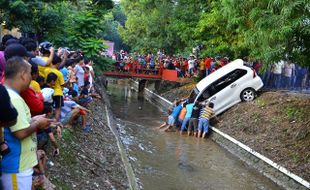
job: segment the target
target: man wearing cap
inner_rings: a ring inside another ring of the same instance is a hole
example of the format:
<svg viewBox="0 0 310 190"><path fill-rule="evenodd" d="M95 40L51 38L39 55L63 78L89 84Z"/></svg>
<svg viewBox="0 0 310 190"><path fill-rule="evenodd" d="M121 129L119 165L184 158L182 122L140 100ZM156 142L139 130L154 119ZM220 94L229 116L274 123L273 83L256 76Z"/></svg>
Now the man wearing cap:
<svg viewBox="0 0 310 190"><path fill-rule="evenodd" d="M29 60L29 58L33 58L35 56L32 53L28 52L27 52L26 48L22 45L17 43L13 43L15 44L12 44L6 47L4 53L6 60L7 60L14 56L18 56L27 59L25 60Z"/></svg>
<svg viewBox="0 0 310 190"><path fill-rule="evenodd" d="M28 60L34 56L29 52L27 52L26 48L22 45L18 43L9 43L8 47L7 45L4 51L4 62L2 62L1 57L1 53L0 56L0 60L4 67L5 67L6 64L5 61L14 56L19 56L24 58ZM0 83L3 84L4 82L4 76L3 74L1 78L1 72L0 73ZM0 70L1 71L1 68Z"/></svg>
<svg viewBox="0 0 310 190"><path fill-rule="evenodd" d="M1 178L2 186L4 190L20 189L21 190L31 190L32 182L33 167L38 164L36 155L37 143L36 135L35 133L37 129L46 129L50 124L50 120L41 115L31 118L30 112L28 106L20 96L20 92L28 88L31 80L31 65L21 57L16 57L16 56L7 60L7 63L5 69L5 85L13 105L17 111L18 115L16 124L10 127L4 129L4 139L11 151L2 157L1 166L2 177Z"/></svg>
<svg viewBox="0 0 310 190"><path fill-rule="evenodd" d="M2 80L4 76L4 69L6 61L5 60L4 54L4 50L6 46L6 42L11 39L14 38L12 35L4 35L2 38L1 44L0 45L1 45L0 50L1 48L0 55L0 83L2 83Z"/></svg>

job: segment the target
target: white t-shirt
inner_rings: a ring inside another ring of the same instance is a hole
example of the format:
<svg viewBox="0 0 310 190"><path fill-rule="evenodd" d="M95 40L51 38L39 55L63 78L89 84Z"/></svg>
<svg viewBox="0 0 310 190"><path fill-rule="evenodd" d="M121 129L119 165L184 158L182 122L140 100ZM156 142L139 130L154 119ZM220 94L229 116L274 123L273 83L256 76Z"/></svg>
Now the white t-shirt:
<svg viewBox="0 0 310 190"><path fill-rule="evenodd" d="M195 62L195 60L189 60L188 63L188 69L190 69L194 68Z"/></svg>
<svg viewBox="0 0 310 190"><path fill-rule="evenodd" d="M84 85L84 69L78 64L77 64L74 69L77 79L78 85L79 87L83 87Z"/></svg>
<svg viewBox="0 0 310 190"><path fill-rule="evenodd" d="M274 64L273 71L274 74L281 74L282 72L282 70L284 66L284 61L282 60Z"/></svg>
<svg viewBox="0 0 310 190"><path fill-rule="evenodd" d="M292 63L290 64L286 62L284 66L284 76L289 77L293 76L292 75L293 70L295 70L295 64Z"/></svg>

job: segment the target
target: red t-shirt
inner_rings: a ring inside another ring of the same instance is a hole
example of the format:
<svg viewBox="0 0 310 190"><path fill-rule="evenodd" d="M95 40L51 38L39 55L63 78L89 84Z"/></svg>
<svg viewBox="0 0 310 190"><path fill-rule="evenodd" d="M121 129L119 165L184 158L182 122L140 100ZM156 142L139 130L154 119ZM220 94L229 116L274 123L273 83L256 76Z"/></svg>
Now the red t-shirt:
<svg viewBox="0 0 310 190"><path fill-rule="evenodd" d="M211 58L207 58L205 61L205 65L207 69L210 69L211 67L212 59Z"/></svg>
<svg viewBox="0 0 310 190"><path fill-rule="evenodd" d="M188 60L184 61L184 68L186 72L188 69L188 61L186 61Z"/></svg>
<svg viewBox="0 0 310 190"><path fill-rule="evenodd" d="M28 88L20 94L22 98L23 98L25 102L28 106L30 110L31 114L32 117L36 115L42 114L44 107L44 100L42 94L38 93L36 93L33 89L29 88Z"/></svg>

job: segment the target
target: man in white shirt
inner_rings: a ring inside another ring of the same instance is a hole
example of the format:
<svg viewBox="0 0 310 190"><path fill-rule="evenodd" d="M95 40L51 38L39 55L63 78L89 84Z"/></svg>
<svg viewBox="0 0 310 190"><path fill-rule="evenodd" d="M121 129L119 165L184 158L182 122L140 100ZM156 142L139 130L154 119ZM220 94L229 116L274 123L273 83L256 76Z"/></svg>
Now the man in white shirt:
<svg viewBox="0 0 310 190"><path fill-rule="evenodd" d="M287 63L286 61L284 65L283 76L283 87L287 89L290 89L291 87L291 79L293 75L293 74L295 71L295 63L294 65L291 61L287 61Z"/></svg>
<svg viewBox="0 0 310 190"><path fill-rule="evenodd" d="M278 62L273 65L272 74L273 72L273 88L279 89L281 86L281 78L282 70L284 67L285 62L282 60Z"/></svg>
<svg viewBox="0 0 310 190"><path fill-rule="evenodd" d="M191 77L194 73L195 61L195 60L193 55L191 55L189 60L188 63L188 73Z"/></svg>

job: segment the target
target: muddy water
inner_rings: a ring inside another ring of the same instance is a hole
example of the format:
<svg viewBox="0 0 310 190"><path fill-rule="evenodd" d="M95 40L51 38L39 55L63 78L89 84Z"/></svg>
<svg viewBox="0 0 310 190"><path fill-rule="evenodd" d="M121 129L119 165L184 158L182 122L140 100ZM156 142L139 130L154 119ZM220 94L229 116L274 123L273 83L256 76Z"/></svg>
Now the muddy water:
<svg viewBox="0 0 310 190"><path fill-rule="evenodd" d="M144 99L126 85L109 84L109 91L112 105L112 109L118 121L118 127L121 133L121 138L129 154L131 162L142 190L175 190L206 189L211 190L234 189L238 190L242 189L246 190L259 189L280 189L276 185L226 151L209 139L199 139L180 135L173 132L167 133L160 131L156 129L167 117L164 112Z"/></svg>

